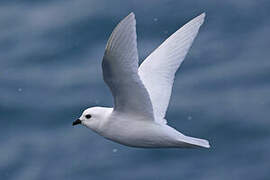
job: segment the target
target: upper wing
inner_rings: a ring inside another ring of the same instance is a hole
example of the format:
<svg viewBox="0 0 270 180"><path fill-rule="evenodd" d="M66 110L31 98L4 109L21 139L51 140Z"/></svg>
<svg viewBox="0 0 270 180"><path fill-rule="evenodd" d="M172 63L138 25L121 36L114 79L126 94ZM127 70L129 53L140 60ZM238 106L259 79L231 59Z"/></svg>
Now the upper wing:
<svg viewBox="0 0 270 180"><path fill-rule="evenodd" d="M102 63L104 81L106 82L110 89L113 95L114 99L114 111L129 113L136 113L136 115L140 115L147 116L147 119L154 120L153 110L151 102L149 95L140 78L138 74L138 58L136 36L136 24L135 17L133 13L131 13L125 18L121 21L113 31L108 41Z"/></svg>
<svg viewBox="0 0 270 180"><path fill-rule="evenodd" d="M140 66L139 70L139 74L150 96L152 102L155 120L159 122L166 123L164 119L169 102L171 94L175 73L184 59L192 43L198 32L201 25L203 24L205 16L205 12L190 21L182 27L161 44L155 51L148 56Z"/></svg>

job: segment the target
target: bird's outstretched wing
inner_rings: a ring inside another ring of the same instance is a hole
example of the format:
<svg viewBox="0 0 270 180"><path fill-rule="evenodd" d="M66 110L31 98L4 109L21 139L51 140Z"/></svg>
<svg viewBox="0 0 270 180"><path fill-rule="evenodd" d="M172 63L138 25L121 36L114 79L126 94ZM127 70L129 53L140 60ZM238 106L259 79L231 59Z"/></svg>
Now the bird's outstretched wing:
<svg viewBox="0 0 270 180"><path fill-rule="evenodd" d="M114 99L114 111L122 112L127 113L136 113L137 116L144 115L142 116L147 116L149 120L154 120L153 110L151 101L149 95L140 78L138 74L138 57L136 37L136 21L133 12L121 21L113 31L108 41L102 63L104 81L106 82L110 89L113 95Z"/></svg>
<svg viewBox="0 0 270 180"><path fill-rule="evenodd" d="M164 119L169 102L173 85L175 73L183 61L192 43L198 32L201 25L203 24L205 16L205 12L190 21L173 34L166 40L153 52L146 58L140 66L139 71L139 75L149 93L153 108L155 120L161 123L167 123L165 119Z"/></svg>

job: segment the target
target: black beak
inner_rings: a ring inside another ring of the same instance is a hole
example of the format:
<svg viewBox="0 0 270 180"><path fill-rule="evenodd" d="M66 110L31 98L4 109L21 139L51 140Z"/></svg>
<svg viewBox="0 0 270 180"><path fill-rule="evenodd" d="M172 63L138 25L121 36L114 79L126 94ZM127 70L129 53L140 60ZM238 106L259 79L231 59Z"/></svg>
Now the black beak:
<svg viewBox="0 0 270 180"><path fill-rule="evenodd" d="M81 124L81 120L79 119L78 119L72 123L72 126L74 126L78 124Z"/></svg>

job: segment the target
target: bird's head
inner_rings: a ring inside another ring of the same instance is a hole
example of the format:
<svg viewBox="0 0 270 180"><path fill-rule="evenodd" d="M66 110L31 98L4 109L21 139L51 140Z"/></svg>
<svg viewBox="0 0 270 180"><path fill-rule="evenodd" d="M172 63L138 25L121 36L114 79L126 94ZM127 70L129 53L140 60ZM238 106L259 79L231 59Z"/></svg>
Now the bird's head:
<svg viewBox="0 0 270 180"><path fill-rule="evenodd" d="M81 124L95 131L96 131L99 129L99 125L103 122L105 121L109 111L107 110L112 108L94 107L90 107L92 108L87 108L87 109L83 111L82 115L76 120L71 124L74 126L80 124Z"/></svg>

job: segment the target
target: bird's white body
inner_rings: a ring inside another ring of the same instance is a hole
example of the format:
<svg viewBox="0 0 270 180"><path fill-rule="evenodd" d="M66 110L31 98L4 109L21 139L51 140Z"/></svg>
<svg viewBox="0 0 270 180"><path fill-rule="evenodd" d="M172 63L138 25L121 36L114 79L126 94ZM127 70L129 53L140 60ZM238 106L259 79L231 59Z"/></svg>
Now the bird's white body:
<svg viewBox="0 0 270 180"><path fill-rule="evenodd" d="M209 148L210 146L207 140L186 136L179 132L175 129L167 125L167 121L165 118L166 111L169 103L175 73L184 59L200 27L204 20L205 14L198 16L185 25L172 35L156 49L153 53L149 55L143 63L138 68L138 58L136 36L135 17L132 13L119 23L112 33L107 44L102 64L104 81L107 83L114 97L114 108L96 107L86 109L78 120L74 122L74 125L80 123L106 138L124 145L135 147L153 148L184 147L202 147Z"/></svg>
<svg viewBox="0 0 270 180"><path fill-rule="evenodd" d="M102 136L106 138L124 145L135 147L153 148L157 148L182 147L197 147L195 146L209 147L208 141L201 139L186 136L182 134L173 128L165 124L161 124L151 120L145 119L144 116L129 114L113 111L113 108L99 107L94 107L86 110L80 119L84 119L85 114L92 114L92 121L82 121L82 124L91 129Z"/></svg>

